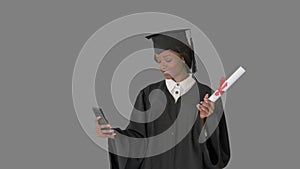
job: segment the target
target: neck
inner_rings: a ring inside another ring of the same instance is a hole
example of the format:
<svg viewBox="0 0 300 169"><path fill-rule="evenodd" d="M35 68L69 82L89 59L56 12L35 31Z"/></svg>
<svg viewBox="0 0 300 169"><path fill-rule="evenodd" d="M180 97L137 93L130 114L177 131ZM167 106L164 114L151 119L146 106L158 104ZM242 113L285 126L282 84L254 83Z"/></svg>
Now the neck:
<svg viewBox="0 0 300 169"><path fill-rule="evenodd" d="M178 75L179 76L173 77L173 80L176 82L180 82L184 80L189 77L189 74L186 72L183 73Z"/></svg>

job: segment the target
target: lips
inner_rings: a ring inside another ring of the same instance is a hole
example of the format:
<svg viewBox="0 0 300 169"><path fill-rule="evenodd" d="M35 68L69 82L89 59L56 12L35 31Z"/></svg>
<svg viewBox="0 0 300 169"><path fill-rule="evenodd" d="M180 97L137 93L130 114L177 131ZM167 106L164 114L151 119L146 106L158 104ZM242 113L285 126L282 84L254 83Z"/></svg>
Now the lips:
<svg viewBox="0 0 300 169"><path fill-rule="evenodd" d="M172 77L169 71L163 71L163 73L166 79L171 79Z"/></svg>

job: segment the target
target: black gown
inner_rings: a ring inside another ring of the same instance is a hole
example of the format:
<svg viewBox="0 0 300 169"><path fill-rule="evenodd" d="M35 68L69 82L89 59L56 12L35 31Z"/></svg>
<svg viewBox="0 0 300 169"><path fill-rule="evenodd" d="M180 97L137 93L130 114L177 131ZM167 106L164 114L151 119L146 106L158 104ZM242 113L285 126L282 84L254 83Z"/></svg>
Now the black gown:
<svg viewBox="0 0 300 169"><path fill-rule="evenodd" d="M125 130L118 128L114 128L117 134L114 139L108 139L110 165L111 169L218 169L223 168L228 164L230 157L230 148L227 127L221 99L215 102L215 109L212 115L205 119L205 125L201 124L199 113L196 108L196 104L203 100L206 93L210 95L213 91L207 86L200 83L195 78L196 82L190 90L175 101L173 97L169 92L167 88L164 80L149 85L139 92L135 104L131 115L131 119L139 113L140 118L149 118L149 115L157 110L150 112L146 110L155 107L155 104L159 104L163 99L153 99L149 101L149 94L156 89L160 89L165 95L166 106L163 112L154 120L144 123L137 122L130 120L129 124ZM168 129L172 131L170 135L159 141L149 141L147 138L159 135ZM183 106L191 108L189 111L185 110L182 120L173 125L176 119L180 116L179 112ZM174 144L176 145L162 152L159 151L165 146ZM132 138L137 138L142 141L136 142L120 136L120 135ZM178 139L180 130L185 130L185 136ZM147 113L141 115L140 110ZM136 156L132 153L135 149ZM145 156L138 156L138 155L145 154Z"/></svg>

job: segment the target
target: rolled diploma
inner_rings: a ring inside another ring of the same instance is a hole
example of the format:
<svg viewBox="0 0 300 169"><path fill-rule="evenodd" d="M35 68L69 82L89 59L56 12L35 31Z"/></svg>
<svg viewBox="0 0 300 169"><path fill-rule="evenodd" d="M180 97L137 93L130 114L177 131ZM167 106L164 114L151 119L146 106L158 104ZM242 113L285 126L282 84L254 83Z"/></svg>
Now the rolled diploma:
<svg viewBox="0 0 300 169"><path fill-rule="evenodd" d="M240 66L221 86L220 85L219 89L214 92L213 95L210 96L209 99L210 100L213 102L214 102L220 98L223 93L224 92L228 90L245 72L245 69L244 68ZM222 89L223 92L218 91L220 90L220 88L222 88ZM225 87L221 87L224 85ZM227 83L226 87L225 84Z"/></svg>

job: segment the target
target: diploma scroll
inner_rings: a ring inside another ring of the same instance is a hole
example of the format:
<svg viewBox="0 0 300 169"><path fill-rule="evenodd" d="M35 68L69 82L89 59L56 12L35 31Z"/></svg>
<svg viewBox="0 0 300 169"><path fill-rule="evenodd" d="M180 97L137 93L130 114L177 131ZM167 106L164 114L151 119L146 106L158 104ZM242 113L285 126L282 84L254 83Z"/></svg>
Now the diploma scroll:
<svg viewBox="0 0 300 169"><path fill-rule="evenodd" d="M230 88L245 72L245 69L244 68L240 66L224 83L222 83L218 89L218 90L215 91L209 98L210 101L214 102L220 98L222 94Z"/></svg>

